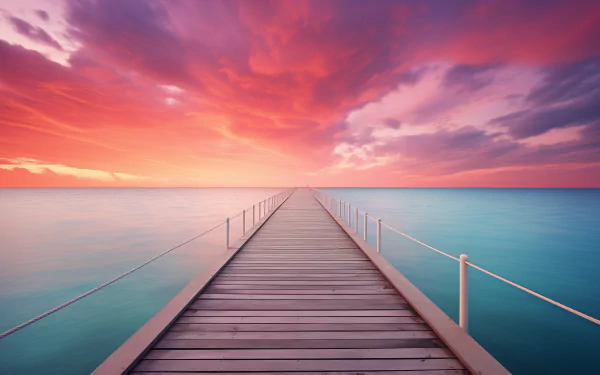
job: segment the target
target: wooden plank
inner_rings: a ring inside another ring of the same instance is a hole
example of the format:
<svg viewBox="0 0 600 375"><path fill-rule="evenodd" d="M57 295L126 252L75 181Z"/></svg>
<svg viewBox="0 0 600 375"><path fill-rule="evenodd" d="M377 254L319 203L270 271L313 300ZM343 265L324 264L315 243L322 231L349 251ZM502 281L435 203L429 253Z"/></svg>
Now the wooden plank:
<svg viewBox="0 0 600 375"><path fill-rule="evenodd" d="M201 339L197 340L191 339L168 339L164 338L155 345L155 349L180 349L184 350L191 349L270 349L334 349L355 348L359 349L404 348L442 348L446 346L437 338L415 339L392 339L388 340L376 339L358 339L348 340L330 339L316 340L304 339L300 340L278 339L259 340L255 339Z"/></svg>
<svg viewBox="0 0 600 375"><path fill-rule="evenodd" d="M347 292L352 295L351 291L357 291L364 290L360 294L369 293L369 294L378 292L388 292L391 294L398 294L396 290L391 287L391 285L382 284L372 285L338 285L334 286L326 285L277 285L279 284L261 285L227 284L212 284L205 290L220 290L225 294L224 290L241 290L239 291L257 289L290 290L322 290L335 292L340 290L340 294Z"/></svg>
<svg viewBox="0 0 600 375"><path fill-rule="evenodd" d="M382 371L405 370L428 370L451 369L464 369L463 365L456 359L347 359L340 360L334 359L317 359L281 360L250 360L142 360L137 369L141 371L267 371Z"/></svg>
<svg viewBox="0 0 600 375"><path fill-rule="evenodd" d="M260 266L228 266L227 272L241 271L245 271L249 270L256 271L289 270L299 272L316 272L320 273L324 272L333 273L345 273L351 270L351 272L372 272L377 270L374 266L346 267L320 267L318 268L310 266L296 266L298 265L284 266L258 265Z"/></svg>
<svg viewBox="0 0 600 375"><path fill-rule="evenodd" d="M298 349L292 350L288 349L274 350L265 349L247 350L233 350L229 349L213 350L153 350L148 353L145 359L219 359L223 360L242 359L255 359L259 360L268 359L382 359L410 359L433 358L453 358L454 356L450 351L444 348L394 348L390 349L385 348L381 349Z"/></svg>
<svg viewBox="0 0 600 375"><path fill-rule="evenodd" d="M350 280L346 281L330 281L326 280L312 281L265 281L236 281L224 279L220 279L212 282L211 285L219 285L223 284L238 285L285 285L299 285L306 286L313 285L340 286L349 285L347 286L364 285L389 285L388 281L383 281L377 280L373 281L369 280L359 281L354 281Z"/></svg>
<svg viewBox="0 0 600 375"><path fill-rule="evenodd" d="M319 261L363 261L367 260L364 257L343 255L341 254L337 256L333 255L329 256L316 255L300 255L293 253L286 256L285 254L280 255L276 256L268 255L258 255L250 256L236 257L236 260L243 261L259 261L263 262L280 261L288 261L301 262L312 261L310 262Z"/></svg>
<svg viewBox="0 0 600 375"><path fill-rule="evenodd" d="M305 331L343 331L347 332L362 331L430 331L431 329L426 324L412 323L397 324L379 323L355 323L347 324L343 323L325 324L318 323L294 324L277 324L271 323L259 324L247 323L243 324L213 323L176 323L170 327L170 332L180 331L209 332L282 332Z"/></svg>
<svg viewBox="0 0 600 375"><path fill-rule="evenodd" d="M297 270L277 267L273 268L239 267L226 267L222 272L233 275L234 274L242 274L246 273L259 274L279 274L283 273L288 274L304 274L323 273L323 270L311 268ZM343 268L345 269L329 269L325 272L329 274L335 274L339 273L344 274L350 273L355 274L376 274L380 275L379 271L375 269L356 269L350 270Z"/></svg>
<svg viewBox="0 0 600 375"><path fill-rule="evenodd" d="M295 262L289 259L268 260L268 264L279 264L281 263L286 264L292 263L315 264L322 265L320 264L333 265L355 265L370 264L369 259L353 260L346 261L342 260L334 260L336 259L328 260L324 259L311 261L312 260L303 260ZM230 263L231 265L236 264L261 264L266 262L263 260L241 260L234 258Z"/></svg>
<svg viewBox="0 0 600 375"><path fill-rule="evenodd" d="M223 289L222 287L230 285L220 285L216 286L212 286L204 290L206 293L217 294L229 294L238 295L242 294L279 295L286 295L290 294L295 295L364 295L368 292L368 295L399 295L395 290L387 289L329 289L332 287L328 287L324 289L250 289L246 288L242 289Z"/></svg>
<svg viewBox="0 0 600 375"><path fill-rule="evenodd" d="M333 300L376 300L397 301L405 301L397 294L393 295L387 294L362 294L358 295L354 294L335 294L331 295L315 294L231 294L233 293L226 294L204 293L197 298L199 300L261 300Z"/></svg>
<svg viewBox="0 0 600 375"><path fill-rule="evenodd" d="M164 335L164 339L192 340L206 339L215 340L224 339L235 340L239 339L260 340L275 340L279 339L294 340L321 340L325 339L332 340L341 340L394 339L431 339L436 338L435 334L431 331L391 331L387 332L373 331L339 332L190 332L169 331Z"/></svg>
<svg viewBox="0 0 600 375"><path fill-rule="evenodd" d="M354 324L361 323L389 323L400 324L423 323L422 318L414 316L384 317L299 317L295 316L285 317L264 317L260 316L228 317L207 317L181 316L176 323L217 323L221 324L225 323L234 324L260 324L264 323L279 324L335 324L350 323Z"/></svg>
<svg viewBox="0 0 600 375"><path fill-rule="evenodd" d="M325 277L315 277L303 276L295 277L273 276L266 275L254 276L224 276L220 275L213 280L216 283L227 281L298 281L301 283L304 281L374 281L388 282L383 277L375 275L367 275L352 277L335 276Z"/></svg>
<svg viewBox="0 0 600 375"><path fill-rule="evenodd" d="M364 274L342 273L305 273L307 274L290 272L288 275L283 274L254 274L250 273L244 274L231 274L227 273L218 275L218 278L225 279L235 279L262 280L270 279L281 280L318 280L334 279L343 280L367 280L365 279L374 280L386 280L381 274Z"/></svg>
<svg viewBox="0 0 600 375"><path fill-rule="evenodd" d="M405 308L409 308L408 304L400 300L320 300L197 300L191 304L190 308L196 309L213 310L293 310L338 310L342 309L351 310L395 310Z"/></svg>
<svg viewBox="0 0 600 375"><path fill-rule="evenodd" d="M381 310L305 310L301 311L277 310L227 310L223 311L219 310L201 310L190 308L184 312L183 316L235 316L250 317L254 316L269 317L290 317L288 316L299 317L376 317L415 316L416 314L411 309Z"/></svg>
<svg viewBox="0 0 600 375"><path fill-rule="evenodd" d="M467 370L417 370L415 371L379 371L375 372L371 371L361 371L359 375L470 375L471 373ZM335 372L303 372L298 375L357 375L357 372L353 371L346 372L344 371L337 371ZM287 372L244 372L243 375L292 375L295 373ZM131 374L142 375L181 375L181 372L162 372L164 371L156 372L138 372L136 371ZM241 375L237 372L233 373L231 372L202 372L203 375Z"/></svg>

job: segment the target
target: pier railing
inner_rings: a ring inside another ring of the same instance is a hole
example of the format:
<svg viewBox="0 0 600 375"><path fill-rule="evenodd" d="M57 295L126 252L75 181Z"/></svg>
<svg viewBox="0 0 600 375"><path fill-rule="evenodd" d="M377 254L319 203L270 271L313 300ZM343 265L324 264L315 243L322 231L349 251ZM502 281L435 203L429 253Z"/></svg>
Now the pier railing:
<svg viewBox="0 0 600 375"><path fill-rule="evenodd" d="M469 267L474 269L534 296L562 309L600 326L600 320L565 305L532 290L507 279L470 262L467 255L463 254L458 257L449 254L439 249L425 243L384 222L379 218L373 216L364 211L360 211L358 207L353 206L349 203L331 196L323 191L310 188L313 194L332 215L340 219L352 229L352 216L354 216L354 230L358 235L359 229L359 217L362 216L363 220L363 239L367 241L368 226L367 224L369 219L374 221L376 225L375 233L376 247L377 252L381 253L381 227L383 226L396 233L426 248L451 259L459 263L459 324L466 332L468 328L468 271Z"/></svg>
<svg viewBox="0 0 600 375"><path fill-rule="evenodd" d="M169 253L199 238L204 236L225 225L225 232L224 245L225 249L229 249L231 241L231 229L233 224L239 224L241 228L242 237L246 234L247 230L258 224L267 214L276 209L290 196L295 189L285 189L277 194L273 195L234 215L215 225L209 229L157 255L143 263L112 279L43 313L0 334L0 339L4 338L46 317L88 296L103 289L108 286L142 268ZM241 223L235 223L236 219L241 217ZM248 225L251 221L251 226Z"/></svg>

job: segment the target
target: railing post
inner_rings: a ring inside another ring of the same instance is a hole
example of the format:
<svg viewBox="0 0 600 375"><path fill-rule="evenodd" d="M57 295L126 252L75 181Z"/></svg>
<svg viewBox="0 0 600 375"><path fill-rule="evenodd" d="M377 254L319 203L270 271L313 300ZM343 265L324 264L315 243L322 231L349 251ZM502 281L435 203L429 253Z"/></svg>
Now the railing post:
<svg viewBox="0 0 600 375"><path fill-rule="evenodd" d="M252 211L253 223L253 227L255 226L256 216L255 214L256 210L256 206L254 203Z"/></svg>
<svg viewBox="0 0 600 375"><path fill-rule="evenodd" d="M380 253L381 251L381 219L377 219L377 231L376 235L377 245L377 252Z"/></svg>
<svg viewBox="0 0 600 375"><path fill-rule="evenodd" d="M229 243L230 223L230 219L228 216L226 219L226 249L229 249Z"/></svg>
<svg viewBox="0 0 600 375"><path fill-rule="evenodd" d="M348 204L347 219L348 226L351 227L351 204Z"/></svg>
<svg viewBox="0 0 600 375"><path fill-rule="evenodd" d="M359 212L358 208L355 208L355 232L358 233L358 224Z"/></svg>
<svg viewBox="0 0 600 375"><path fill-rule="evenodd" d="M467 262L469 257L463 253L460 257L460 280L459 309L459 325L466 333L468 329L468 266Z"/></svg>
<svg viewBox="0 0 600 375"><path fill-rule="evenodd" d="M367 241L367 233L368 219L368 215L366 211L364 214L364 237L364 241Z"/></svg>
<svg viewBox="0 0 600 375"><path fill-rule="evenodd" d="M242 220L242 233L244 236L246 229L246 210L243 211Z"/></svg>
<svg viewBox="0 0 600 375"><path fill-rule="evenodd" d="M259 202L258 207L258 219L260 220L262 212L262 202Z"/></svg>

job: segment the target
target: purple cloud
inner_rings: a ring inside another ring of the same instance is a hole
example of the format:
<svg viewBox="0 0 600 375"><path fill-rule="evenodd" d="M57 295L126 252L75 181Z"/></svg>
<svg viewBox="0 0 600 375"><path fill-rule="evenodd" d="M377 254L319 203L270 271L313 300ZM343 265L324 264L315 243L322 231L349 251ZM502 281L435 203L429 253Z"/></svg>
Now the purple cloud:
<svg viewBox="0 0 600 375"><path fill-rule="evenodd" d="M542 134L552 129L583 125L588 125L600 121L600 59L589 59L569 64L557 66L546 69L546 75L542 83L531 91L526 99L531 105L528 109L516 112L491 120L491 124L501 124L507 127L512 136L519 139L526 138Z"/></svg>
<svg viewBox="0 0 600 375"><path fill-rule="evenodd" d="M461 64L457 64L446 72L444 79L445 86L451 88L456 88L472 92L480 89L492 83L494 78L493 74L493 70L499 66L496 64L471 65Z"/></svg>
<svg viewBox="0 0 600 375"><path fill-rule="evenodd" d="M99 1L83 0L69 2L67 17L71 27L70 33L86 45L86 48L94 50L98 57L105 59L107 63L116 63L156 78L166 83L184 87L201 85L191 73L188 66L188 58L186 48L172 30L169 15L165 7L157 2L132 1L128 0L107 0Z"/></svg>
<svg viewBox="0 0 600 375"><path fill-rule="evenodd" d="M35 11L39 18L44 21L49 21L49 15L46 11L39 9Z"/></svg>
<svg viewBox="0 0 600 375"><path fill-rule="evenodd" d="M45 31L41 27L36 27L21 19L10 15L9 20L15 30L22 35L26 36L30 39L53 47L59 50L63 50L62 46Z"/></svg>

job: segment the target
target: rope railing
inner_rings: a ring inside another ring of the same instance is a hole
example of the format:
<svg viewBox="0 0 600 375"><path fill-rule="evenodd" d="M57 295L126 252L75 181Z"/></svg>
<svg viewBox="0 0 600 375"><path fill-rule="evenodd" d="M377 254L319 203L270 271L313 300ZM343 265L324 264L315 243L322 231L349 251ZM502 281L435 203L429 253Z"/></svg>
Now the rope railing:
<svg viewBox="0 0 600 375"><path fill-rule="evenodd" d="M600 320L563 304L532 290L487 270L468 261L468 258L463 254L458 258L423 242L383 222L378 218L363 212L366 230L366 219L370 218L394 232L403 236L408 239L444 256L461 263L461 293L460 314L461 327L466 328L466 266L469 266L496 279L521 290L531 295L541 299L551 304L600 326ZM334 215L342 218L346 218L346 202L332 197L325 193L315 189L311 189L315 194L316 198L322 202L324 207L328 209ZM358 234L358 213L362 212L355 207L355 229ZM376 236L379 251L381 232L378 224ZM350 214L347 218L350 227ZM350 213L349 207L347 212Z"/></svg>
<svg viewBox="0 0 600 375"><path fill-rule="evenodd" d="M144 267L167 254L203 236L226 224L226 248L229 248L229 227L230 219L244 214L249 210L245 210L230 218L229 217L224 221L197 235L157 255L143 263L86 292L75 297L47 311L0 334L0 339L4 338L72 304L94 293L99 291L121 279ZM263 207L269 207L270 211L279 207L291 193L291 190L285 190L262 201ZM243 236L245 233L245 222L243 225ZM265 210L265 216L268 211ZM259 212L259 221L261 217ZM253 227L255 224L253 219Z"/></svg>

